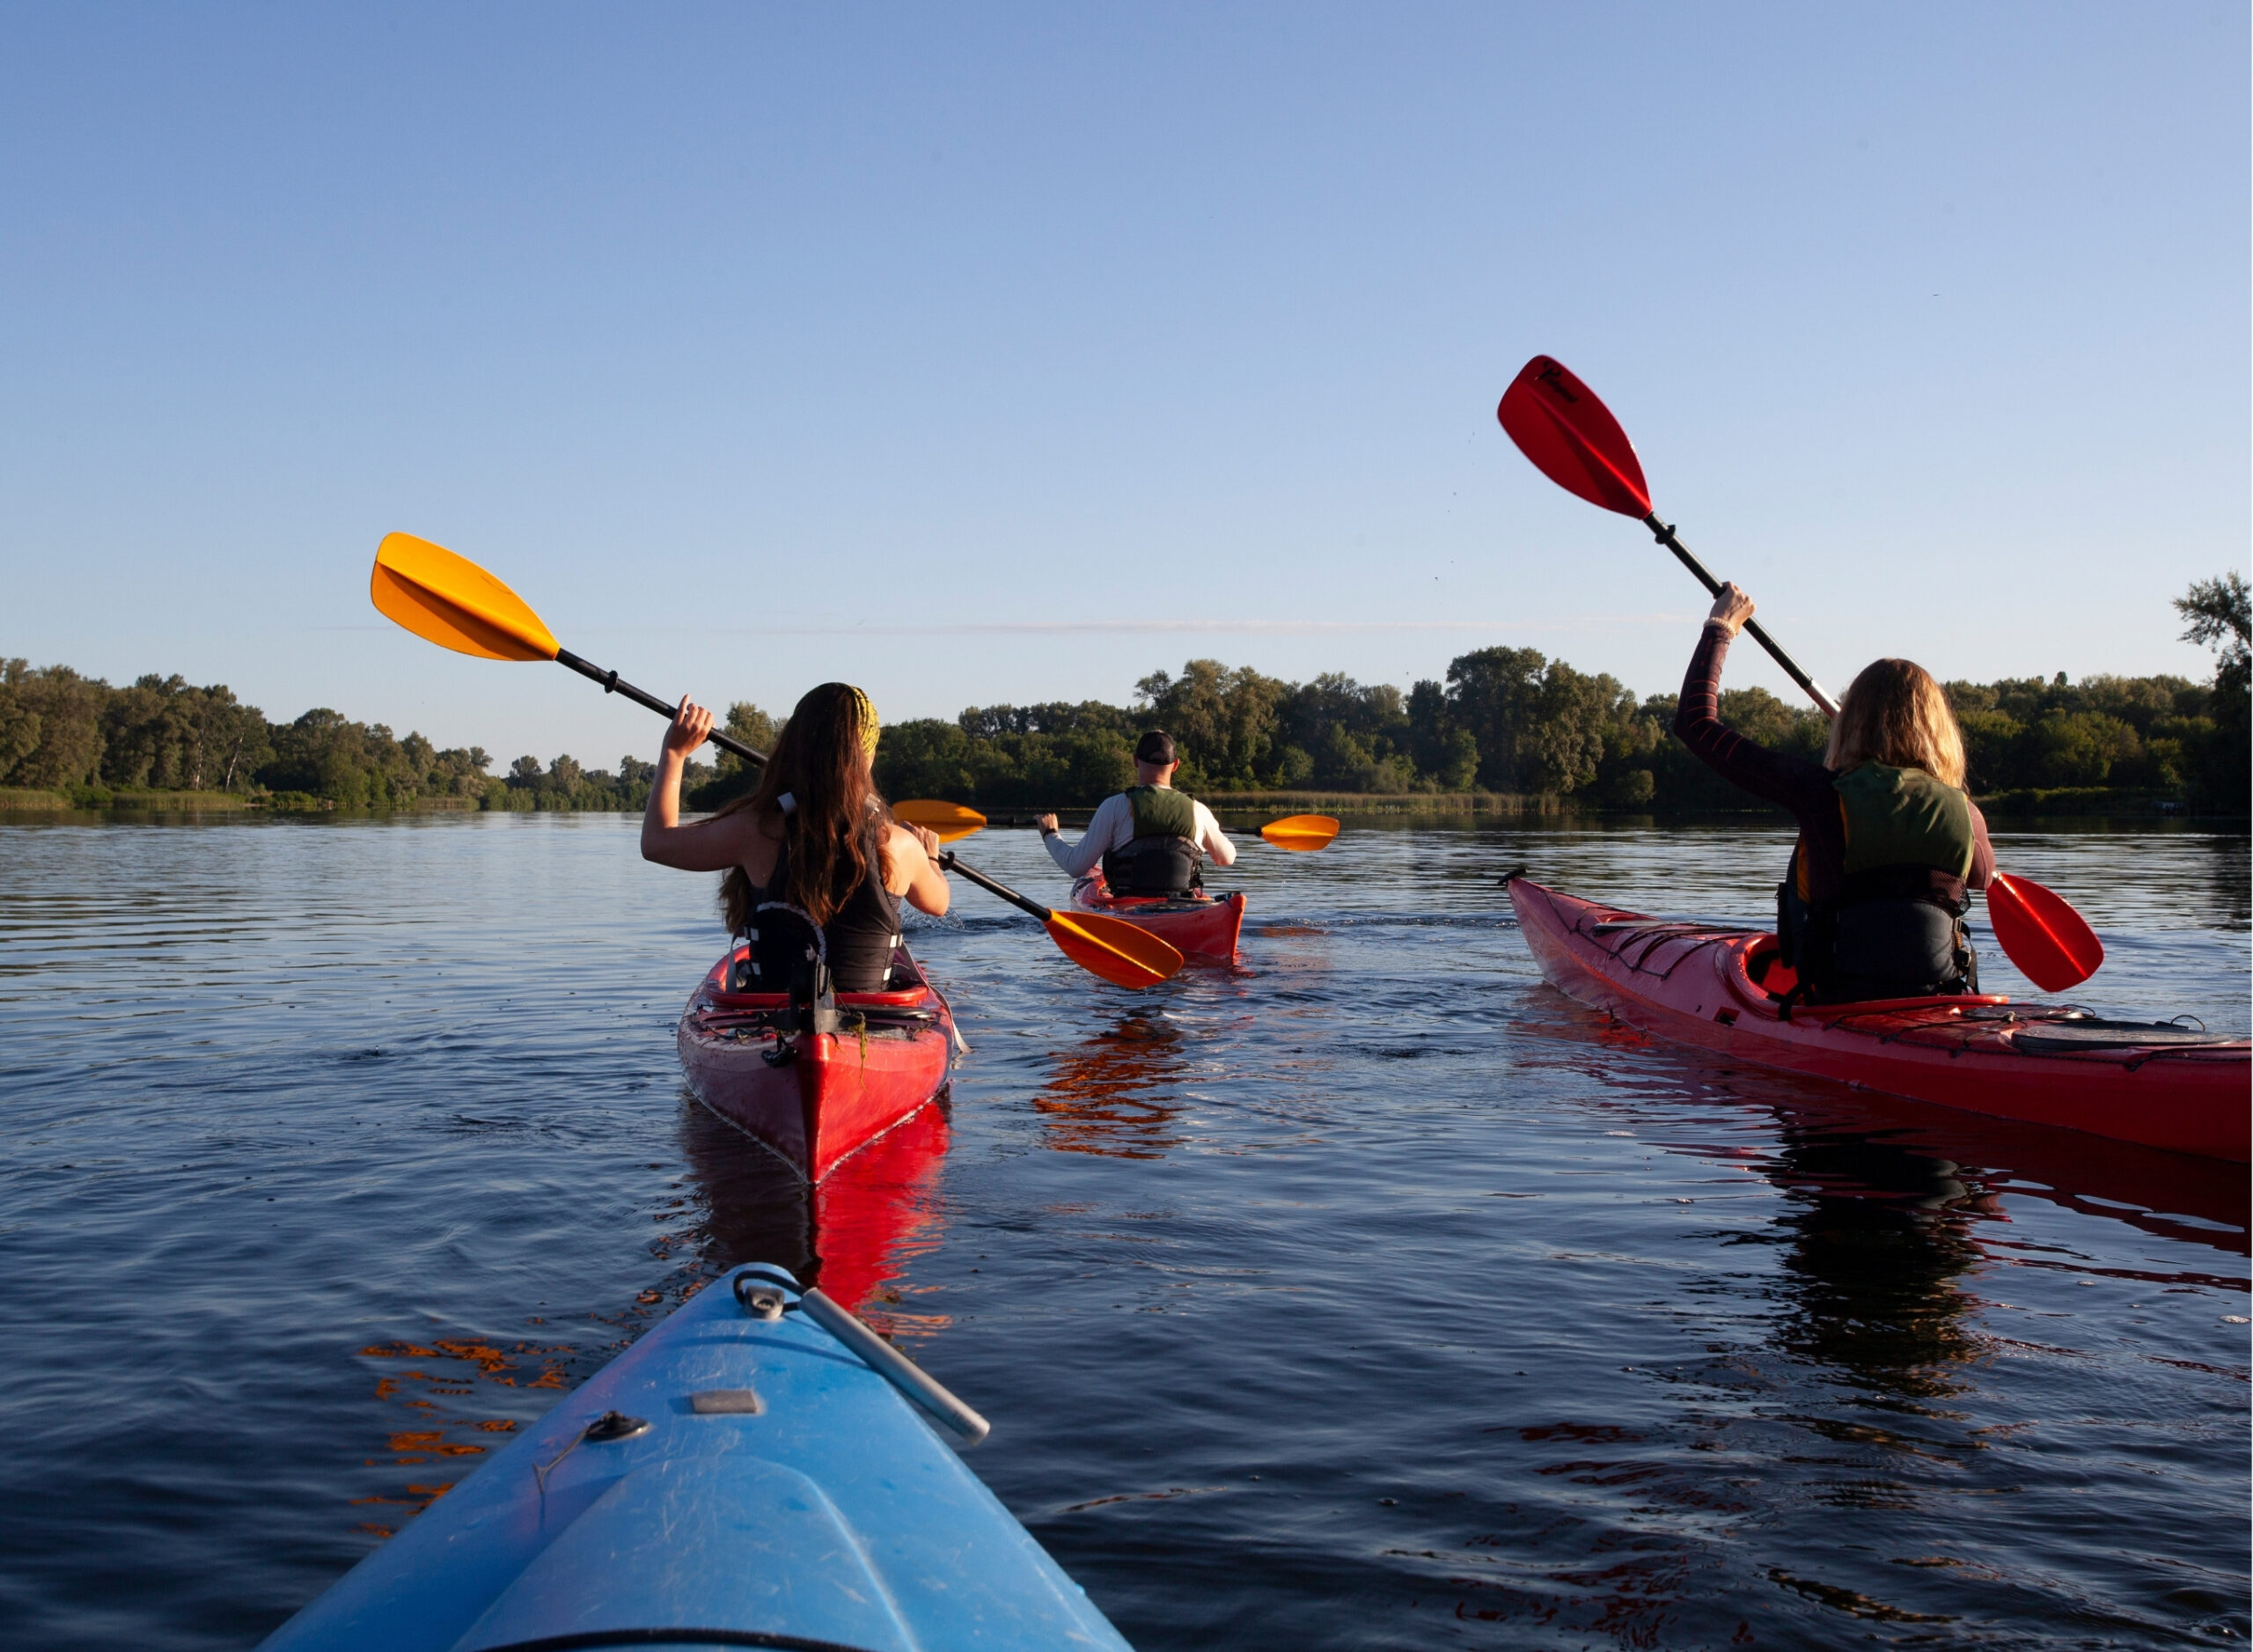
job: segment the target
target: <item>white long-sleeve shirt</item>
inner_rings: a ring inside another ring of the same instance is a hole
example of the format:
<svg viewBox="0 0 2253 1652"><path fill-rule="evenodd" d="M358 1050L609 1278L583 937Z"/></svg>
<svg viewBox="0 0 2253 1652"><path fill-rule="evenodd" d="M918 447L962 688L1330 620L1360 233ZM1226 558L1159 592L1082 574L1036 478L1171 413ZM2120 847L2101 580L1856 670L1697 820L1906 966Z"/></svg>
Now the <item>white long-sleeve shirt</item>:
<svg viewBox="0 0 2253 1652"><path fill-rule="evenodd" d="M1076 845L1068 843L1060 833L1046 836L1044 841L1053 858L1068 875L1080 879L1098 865L1106 851L1126 845L1135 836L1131 800L1124 793L1111 796L1098 807L1089 827ZM1215 865L1224 868L1234 864L1237 850L1204 804L1192 800L1194 813L1195 841Z"/></svg>

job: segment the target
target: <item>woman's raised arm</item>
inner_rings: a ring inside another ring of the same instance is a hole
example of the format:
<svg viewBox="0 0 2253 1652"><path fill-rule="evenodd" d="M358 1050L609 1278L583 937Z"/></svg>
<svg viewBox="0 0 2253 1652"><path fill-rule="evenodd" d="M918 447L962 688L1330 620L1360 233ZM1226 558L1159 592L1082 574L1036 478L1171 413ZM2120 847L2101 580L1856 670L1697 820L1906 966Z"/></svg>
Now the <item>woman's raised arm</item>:
<svg viewBox="0 0 2253 1652"><path fill-rule="evenodd" d="M938 863L941 844L937 834L926 827L893 825L891 828L890 854L894 873L890 882L900 885L892 892L905 897L912 906L933 916L944 916L950 904L950 886Z"/></svg>
<svg viewBox="0 0 2253 1652"><path fill-rule="evenodd" d="M687 757L708 738L714 721L712 713L684 696L666 732L645 811L640 848L645 860L692 872L723 870L742 862L753 816L747 811L683 826L679 823L680 786Z"/></svg>

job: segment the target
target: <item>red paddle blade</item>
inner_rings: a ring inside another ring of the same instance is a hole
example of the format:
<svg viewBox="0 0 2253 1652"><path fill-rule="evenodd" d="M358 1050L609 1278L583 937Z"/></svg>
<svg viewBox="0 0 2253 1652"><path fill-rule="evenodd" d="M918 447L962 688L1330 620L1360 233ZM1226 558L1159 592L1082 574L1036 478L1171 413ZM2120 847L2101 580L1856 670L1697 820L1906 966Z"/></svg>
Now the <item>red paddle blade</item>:
<svg viewBox="0 0 2253 1652"><path fill-rule="evenodd" d="M1590 390L1553 358L1537 355L1527 363L1502 397L1496 414L1502 428L1530 460L1551 480L1578 496L1611 510L1640 518L1651 514L1650 496L1636 454L1622 427Z"/></svg>
<svg viewBox="0 0 2253 1652"><path fill-rule="evenodd" d="M2104 955L2101 942L2082 916L2056 893L2028 879L1997 876L1986 892L1988 914L1998 943L2014 965L2044 992L2065 991L2088 980L2102 964Z"/></svg>

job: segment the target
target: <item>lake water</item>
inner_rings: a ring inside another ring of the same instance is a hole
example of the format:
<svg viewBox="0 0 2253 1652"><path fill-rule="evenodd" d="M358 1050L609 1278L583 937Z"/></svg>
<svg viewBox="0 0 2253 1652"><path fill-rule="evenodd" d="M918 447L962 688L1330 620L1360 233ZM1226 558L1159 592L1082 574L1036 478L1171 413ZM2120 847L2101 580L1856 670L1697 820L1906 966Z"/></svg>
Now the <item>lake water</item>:
<svg viewBox="0 0 2253 1652"><path fill-rule="evenodd" d="M671 1024L723 941L707 879L644 866L627 819L484 816L0 826L0 1305L11 1369L0 1399L0 1645L203 1648L253 1642L718 1268L756 1257L813 1267L995 1424L969 1461L1140 1648L2176 1646L2242 1640L2248 1626L2248 1198L2245 1170L1874 1099L1646 1043L1545 988L1508 919L1501 868L1635 908L1759 919L1787 841L1772 829L1353 829L1321 855L1251 848L1222 885L1251 892L1242 962L1133 995L1080 973L1025 920L972 889L910 939L952 996L971 1046L947 1114L825 1188L822 1209L683 1092ZM2077 1002L2243 1031L2249 1023L2247 840L2154 831L1996 834L2004 865L2068 893L2100 928L2110 960ZM986 870L1055 900L1063 890L1031 833L991 832L960 847ZM2033 995L1988 946L1988 989Z"/></svg>

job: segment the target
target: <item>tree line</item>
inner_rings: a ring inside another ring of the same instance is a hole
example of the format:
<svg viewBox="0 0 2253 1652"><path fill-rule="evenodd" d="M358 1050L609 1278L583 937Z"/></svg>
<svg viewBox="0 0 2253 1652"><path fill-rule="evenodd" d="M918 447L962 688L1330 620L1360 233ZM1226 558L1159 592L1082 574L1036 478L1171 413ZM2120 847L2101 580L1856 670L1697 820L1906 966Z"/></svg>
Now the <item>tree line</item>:
<svg viewBox="0 0 2253 1652"><path fill-rule="evenodd" d="M1533 650L1493 646L1455 657L1442 679L1418 680L1407 693L1332 673L1295 684L1207 658L1141 679L1132 709L1090 701L971 708L955 720L926 719L888 726L877 758L878 785L889 797L940 797L991 811L1090 805L1133 782L1132 744L1144 727L1167 728L1184 754L1177 785L1206 794L1294 790L1401 795L1471 792L1552 797L1606 809L1675 812L1743 809L1747 800L1671 737L1677 695L1637 696L1609 674L1589 674ZM2175 676L2031 679L1945 685L1964 732L1974 793L2029 810L2170 799L2206 813L2248 812L2248 587L2242 574L2195 584L2175 605L2189 623L2184 638L2217 649L2217 675L2206 684ZM1721 714L1730 725L1761 744L1819 759L1829 731L1822 716L1756 687L1723 690Z"/></svg>
<svg viewBox="0 0 2253 1652"><path fill-rule="evenodd" d="M991 812L1088 807L1133 782L1132 746L1145 727L1168 728L1184 752L1179 784L1193 792L1320 791L1406 796L1479 792L1561 799L1578 806L1665 812L1742 809L1747 801L1670 737L1675 695L1637 696L1608 674L1589 674L1533 650L1494 647L1465 653L1406 692L1331 672L1298 684L1206 659L1141 679L1131 707L1093 701L971 708L954 719L917 719L885 727L877 759L877 782L886 796L944 797ZM0 783L94 804L141 791L228 791L280 806L637 811L645 804L654 766L629 754L610 771L523 755L498 775L482 747L449 748L319 708L278 724L225 688L150 675L120 689L60 665L37 668L0 660ZM2235 571L2178 598L2188 639L2216 649L2217 672L2205 684L2174 676L2030 679L1946 685L1966 738L1974 793L2030 810L2175 800L2201 812L2245 815L2249 790L2248 582ZM1755 687L1723 691L1723 719L1758 743L1819 758L1828 733L1821 716ZM689 767L686 802L708 810L750 789L756 770L725 754ZM754 704L737 702L725 727L757 749L771 748L776 724Z"/></svg>
<svg viewBox="0 0 2253 1652"><path fill-rule="evenodd" d="M519 757L504 775L491 775L493 758L481 747L441 749L418 732L398 738L388 726L355 722L331 709L315 708L289 723L271 722L223 685L192 686L180 676L148 675L122 688L60 665L36 669L17 657L0 662L0 787L54 794L74 804L96 806L147 793L225 792L279 807L395 808L433 804L494 809L640 809L646 798L652 764L627 757L615 772L586 769L567 755L544 766L534 757Z"/></svg>

